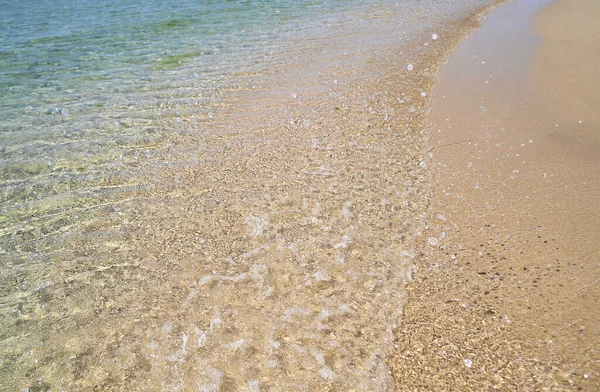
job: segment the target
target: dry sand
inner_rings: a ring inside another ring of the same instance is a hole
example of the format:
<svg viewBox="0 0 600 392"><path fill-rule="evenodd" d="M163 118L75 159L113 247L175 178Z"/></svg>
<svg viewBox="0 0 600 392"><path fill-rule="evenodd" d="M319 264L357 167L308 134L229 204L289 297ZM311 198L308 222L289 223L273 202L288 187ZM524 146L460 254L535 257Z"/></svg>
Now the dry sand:
<svg viewBox="0 0 600 392"><path fill-rule="evenodd" d="M432 114L431 160L437 185L430 208L429 227L423 238L430 246L421 257L415 283L411 287L402 325L398 331L397 352L392 364L399 390L600 390L600 195L600 123L598 113L600 94L600 68L596 62L600 54L600 2L590 0L524 1L507 4L489 17L485 25L465 41L440 72L440 82L435 92Z"/></svg>

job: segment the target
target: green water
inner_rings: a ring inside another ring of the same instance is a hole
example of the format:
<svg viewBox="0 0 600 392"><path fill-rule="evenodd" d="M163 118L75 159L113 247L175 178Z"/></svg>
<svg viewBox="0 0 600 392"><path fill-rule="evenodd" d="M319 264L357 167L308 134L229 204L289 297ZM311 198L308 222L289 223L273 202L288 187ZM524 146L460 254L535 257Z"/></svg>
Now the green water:
<svg viewBox="0 0 600 392"><path fill-rule="evenodd" d="M411 42L423 30L435 28L487 1L334 1L123 1L0 1L0 378L0 390L185 390L314 390L330 384L342 389L356 384L360 390L387 389L390 381L384 361L403 300L403 284L409 279L414 241L422 221L419 209L426 204L426 174L419 167L423 137L420 129L409 129L426 110L405 104L405 95L421 100L419 86L432 78L424 72L382 87L378 83L435 47ZM397 55L397 64L377 62ZM392 170L377 169L384 161Z"/></svg>

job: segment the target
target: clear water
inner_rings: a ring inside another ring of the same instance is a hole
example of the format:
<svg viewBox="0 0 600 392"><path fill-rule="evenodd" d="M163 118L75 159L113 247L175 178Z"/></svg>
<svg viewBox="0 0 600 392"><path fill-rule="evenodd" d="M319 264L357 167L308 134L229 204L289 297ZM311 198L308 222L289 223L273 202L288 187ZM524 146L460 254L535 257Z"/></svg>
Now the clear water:
<svg viewBox="0 0 600 392"><path fill-rule="evenodd" d="M445 24L490 1L285 1L116 1L0 1L0 390L220 390L389 390L394 388L385 360L393 348L393 330L399 318L424 217L429 187L426 166L424 119L428 101L421 93L431 88L434 79L425 61L444 40L425 46L423 37L448 28ZM415 72L405 72L407 63L415 64Z"/></svg>
<svg viewBox="0 0 600 392"><path fill-rule="evenodd" d="M4 204L10 206L3 220L4 235L26 222L27 211L23 211L22 204L41 199L60 196L61 206L75 202L68 197L72 190L86 188L90 198L107 197L104 186L133 182L122 178L130 175L131 155L160 135L160 116L169 115L181 103L188 104L191 100L208 115L218 92L232 88L235 78L260 71L260 61L271 54L274 49L287 46L290 33L306 27L301 24L333 16L352 6L352 2L276 1L223 2L217 1L148 1L142 6L132 1L27 1L4 3L0 21L0 140L2 144L0 168ZM193 93L182 90L193 86Z"/></svg>

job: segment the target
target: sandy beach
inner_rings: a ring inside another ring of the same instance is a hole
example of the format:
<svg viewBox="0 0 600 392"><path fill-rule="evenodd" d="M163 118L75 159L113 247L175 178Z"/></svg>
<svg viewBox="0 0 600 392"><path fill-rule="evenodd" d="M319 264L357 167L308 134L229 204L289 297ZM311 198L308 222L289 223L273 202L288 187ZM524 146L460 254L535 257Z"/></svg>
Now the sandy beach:
<svg viewBox="0 0 600 392"><path fill-rule="evenodd" d="M600 389L600 322L597 311L600 304L600 124L598 115L600 68L596 65L600 50L600 5L594 1L559 0L551 3L547 1L518 1L504 6L490 15L484 25L464 41L441 70L431 113L432 136L429 148L436 186L429 210L428 227L423 236L425 250L421 257L398 334L397 349L393 364L398 390L578 390L595 391Z"/></svg>
<svg viewBox="0 0 600 392"><path fill-rule="evenodd" d="M181 2L166 0L138 3L110 0L102 3L76 2L56 13L55 4L39 2L27 8L8 3L0 20L8 49L0 51L1 114L0 143L0 391L84 390L185 391L600 390L599 319L600 195L599 42L600 7L593 0L323 1Z"/></svg>

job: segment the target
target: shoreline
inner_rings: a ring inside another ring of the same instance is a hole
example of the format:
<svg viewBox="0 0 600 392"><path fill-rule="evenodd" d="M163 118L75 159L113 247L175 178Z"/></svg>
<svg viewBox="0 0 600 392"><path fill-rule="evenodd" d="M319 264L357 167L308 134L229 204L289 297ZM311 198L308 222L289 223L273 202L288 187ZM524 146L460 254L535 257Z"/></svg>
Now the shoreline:
<svg viewBox="0 0 600 392"><path fill-rule="evenodd" d="M373 47L363 41L377 38L368 32L349 55L343 46L326 46L296 53L301 61L261 76L248 75L248 86L231 92L232 99L210 101L215 111L179 113L177 100L160 111L161 148L136 155L144 175L135 197L109 204L65 240L65 256L51 260L59 279L41 287L40 301L16 314L15 321L27 319L33 333L20 341L5 341L16 361L2 363L4 374L17 370L10 382L18 388L183 389L189 388L247 390L278 388L316 390L334 389L387 390L394 386L385 360L393 349L393 331L405 302L405 285L410 281L431 187L426 155L426 118L438 68L462 38L480 23L476 17L457 21L473 1L457 8L432 8L426 3L413 3L415 22L408 24L408 33L393 22L401 9L379 14L390 36ZM320 61L310 63L315 52ZM425 14L430 21L417 22ZM362 23L378 25L376 19Z"/></svg>
<svg viewBox="0 0 600 392"><path fill-rule="evenodd" d="M598 49L593 40L599 30L593 26L594 3L557 0L552 3L515 1L493 12L483 26L462 42L439 73L430 116L433 128L430 149L436 186L423 239L425 252L418 258L414 283L408 287L409 297L397 335L397 351L391 363L399 390L597 390L600 385L600 368L598 359L599 323L592 310L598 308L599 289L598 250L600 223L598 217L600 182L593 176L600 171L598 121L594 105L599 96L596 89L585 87L585 80L572 83L573 73L566 59L577 58L576 67L595 83L594 56ZM572 33L555 34L575 19L581 24Z"/></svg>

